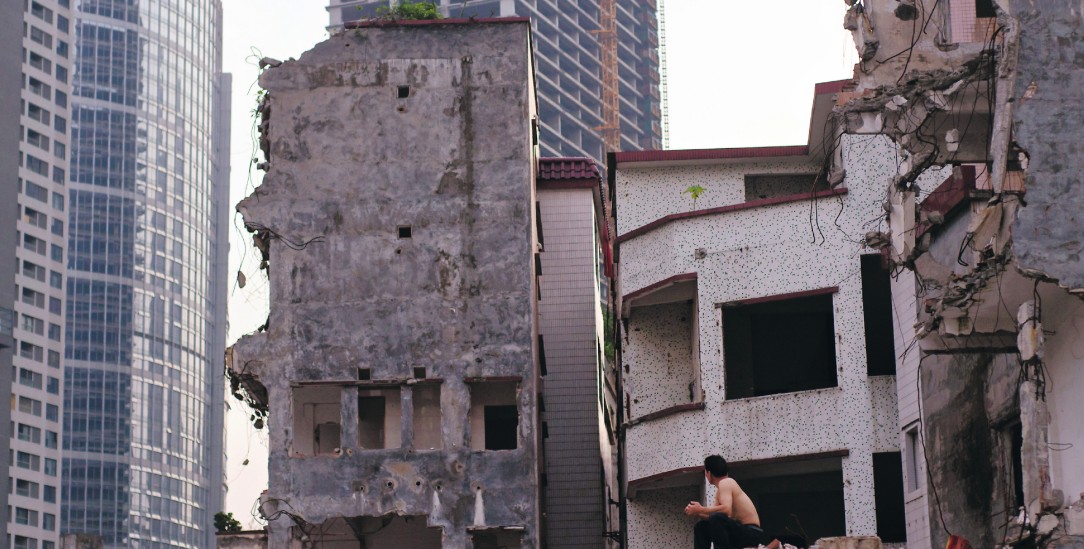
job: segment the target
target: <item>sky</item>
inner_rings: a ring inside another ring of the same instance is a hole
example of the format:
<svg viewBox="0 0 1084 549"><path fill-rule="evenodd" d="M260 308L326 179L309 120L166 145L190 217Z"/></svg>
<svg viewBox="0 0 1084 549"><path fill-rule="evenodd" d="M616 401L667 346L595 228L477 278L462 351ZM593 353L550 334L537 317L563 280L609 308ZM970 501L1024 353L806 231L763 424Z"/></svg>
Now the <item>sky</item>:
<svg viewBox="0 0 1084 549"><path fill-rule="evenodd" d="M815 83L850 78L856 57L850 35L842 29L844 3L837 0L774 0L769 3L732 0L665 0L665 47L670 149L737 147L806 144ZM224 70L233 74L231 157L231 203L237 203L259 184L261 173L251 164L255 149L254 117L259 59L264 56L285 60L297 56L328 36L326 0L224 0ZM267 431L253 429L243 404L231 399L227 425L227 509L247 528L259 528L252 514L256 500L267 485ZM242 271L248 281L244 289L232 285L229 304L229 342L258 328L267 318L267 279L254 259L250 237L235 213L231 235L230 272Z"/></svg>

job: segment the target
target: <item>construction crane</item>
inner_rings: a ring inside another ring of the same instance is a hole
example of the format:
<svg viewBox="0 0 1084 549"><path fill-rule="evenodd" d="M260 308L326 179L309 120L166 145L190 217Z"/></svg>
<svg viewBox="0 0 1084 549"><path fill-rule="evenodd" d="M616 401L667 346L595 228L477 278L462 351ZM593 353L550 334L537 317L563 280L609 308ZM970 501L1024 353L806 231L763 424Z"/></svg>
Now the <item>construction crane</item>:
<svg viewBox="0 0 1084 549"><path fill-rule="evenodd" d="M600 75L602 98L602 125L595 128L601 135L606 152L621 151L620 100L616 0L599 0L599 30L592 32L597 35L599 47Z"/></svg>

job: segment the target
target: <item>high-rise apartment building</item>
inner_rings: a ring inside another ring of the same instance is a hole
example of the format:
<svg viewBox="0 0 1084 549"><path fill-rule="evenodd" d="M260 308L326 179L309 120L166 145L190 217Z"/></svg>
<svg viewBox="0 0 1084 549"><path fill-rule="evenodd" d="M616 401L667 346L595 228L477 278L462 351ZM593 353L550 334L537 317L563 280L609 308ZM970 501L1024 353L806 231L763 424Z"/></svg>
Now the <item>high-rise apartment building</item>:
<svg viewBox="0 0 1084 549"><path fill-rule="evenodd" d="M619 82L620 144L619 150L658 149L662 147L661 103L656 6L655 0L612 0L616 49L610 57L599 48L604 29L600 26L600 4L607 4L606 0L437 0L443 15L454 18L525 16L531 18L535 50L542 156L589 156L604 166L606 152L600 129L605 123L603 79L606 71L602 59L615 59ZM342 28L345 23L378 16L389 4L389 0L332 0L329 6L331 30Z"/></svg>
<svg viewBox="0 0 1084 549"><path fill-rule="evenodd" d="M221 3L216 0L184 1L82 1L72 5L71 165L68 186L68 250L64 394L63 529L66 533L99 533L110 547L213 547L213 515L222 506L222 421L224 397L220 362L224 348L227 226L226 181L229 79L221 74ZM39 274L34 287L61 283L50 270ZM50 196L45 216L64 205ZM52 235L53 225L46 224L42 238Z"/></svg>
<svg viewBox="0 0 1084 549"><path fill-rule="evenodd" d="M12 325L10 406L9 459L8 520L6 546L22 549L55 549L59 538L60 494L61 393L62 374L66 205L66 185L70 124L69 105L72 49L70 36L73 30L68 0L35 0L21 3L21 17L4 18L14 23L13 34L4 29L2 80L20 82L22 92L14 98L4 94L0 104L7 129L7 119L17 117L19 133L5 131L5 136L18 135L18 143L0 143L4 164L18 162L17 169L3 169L5 194L11 188L17 196L5 197L6 211L16 216L0 220L5 242L5 262L12 261L11 270L5 267L1 285L15 292L0 305L14 310L6 314ZM12 64L11 55L19 56Z"/></svg>

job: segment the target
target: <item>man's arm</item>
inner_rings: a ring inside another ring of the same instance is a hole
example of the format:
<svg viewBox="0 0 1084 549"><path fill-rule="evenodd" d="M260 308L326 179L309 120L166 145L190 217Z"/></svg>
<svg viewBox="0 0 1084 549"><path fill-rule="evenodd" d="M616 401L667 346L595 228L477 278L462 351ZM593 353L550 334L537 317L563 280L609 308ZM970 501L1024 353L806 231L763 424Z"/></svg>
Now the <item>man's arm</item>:
<svg viewBox="0 0 1084 549"><path fill-rule="evenodd" d="M686 507L685 512L687 515L703 519L715 513L721 513L729 517L731 516L733 500L732 488L728 482L725 480L719 483L715 492L714 505L710 506L704 506L697 502L692 502Z"/></svg>

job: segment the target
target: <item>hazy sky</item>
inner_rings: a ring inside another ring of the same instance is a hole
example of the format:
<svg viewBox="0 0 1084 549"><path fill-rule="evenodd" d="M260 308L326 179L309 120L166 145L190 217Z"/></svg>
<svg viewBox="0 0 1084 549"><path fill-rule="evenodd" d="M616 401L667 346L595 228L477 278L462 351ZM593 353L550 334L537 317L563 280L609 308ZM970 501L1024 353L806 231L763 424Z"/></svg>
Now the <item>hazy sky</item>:
<svg viewBox="0 0 1084 549"><path fill-rule="evenodd" d="M842 30L844 3L837 0L775 0L771 3L730 0L666 0L665 29L671 149L804 144L807 138L814 83L849 78L856 57L850 35ZM254 147L253 128L258 58L265 56L284 59L297 56L327 36L326 0L223 0L225 21L224 69L233 74L231 202L236 203L258 185L262 172L250 170ZM253 429L242 404L232 401L233 410L228 418L227 508L248 528L257 526L252 517L252 507L267 483L267 432ZM247 278L246 289L230 289L230 342L263 323L267 315L267 279L252 259L250 235L242 230L240 216L235 216L231 242L231 273L241 269Z"/></svg>

